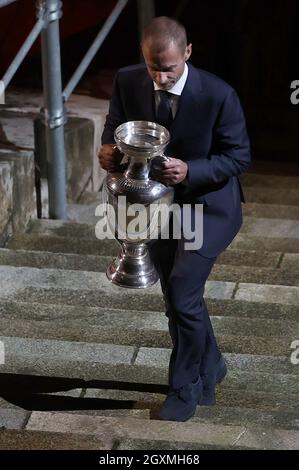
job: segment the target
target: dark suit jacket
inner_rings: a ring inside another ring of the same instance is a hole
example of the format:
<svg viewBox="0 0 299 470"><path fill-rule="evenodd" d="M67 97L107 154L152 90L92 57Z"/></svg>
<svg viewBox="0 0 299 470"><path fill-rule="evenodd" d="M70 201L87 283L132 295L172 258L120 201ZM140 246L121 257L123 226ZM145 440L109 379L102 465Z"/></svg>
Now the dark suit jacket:
<svg viewBox="0 0 299 470"><path fill-rule="evenodd" d="M232 240L242 225L242 214L241 203L244 199L243 192L237 176L246 170L250 163L250 149L244 116L237 94L232 87L214 75L194 67L188 62L188 77L180 99L178 111L170 128L171 140L165 151L166 155L182 159L188 164L188 174L186 183L175 185L175 201L181 203L203 203L204 209L203 246L200 251L202 255L209 257L217 256ZM114 143L113 133L117 126L127 121L136 120L155 121L154 91L153 84L144 64L140 64L120 69L115 78L112 98L102 137L102 143Z"/></svg>

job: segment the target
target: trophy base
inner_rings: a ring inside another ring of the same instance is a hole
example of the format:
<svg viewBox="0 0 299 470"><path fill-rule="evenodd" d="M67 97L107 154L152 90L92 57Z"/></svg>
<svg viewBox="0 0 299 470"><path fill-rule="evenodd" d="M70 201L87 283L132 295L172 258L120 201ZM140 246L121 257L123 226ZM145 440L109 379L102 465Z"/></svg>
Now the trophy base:
<svg viewBox="0 0 299 470"><path fill-rule="evenodd" d="M114 284L120 287L131 288L136 289L147 288L153 285L158 281L159 277L158 273L151 259L147 248L145 244L137 245L123 244L122 251L118 257L114 259L112 263L108 267L106 273L108 279Z"/></svg>

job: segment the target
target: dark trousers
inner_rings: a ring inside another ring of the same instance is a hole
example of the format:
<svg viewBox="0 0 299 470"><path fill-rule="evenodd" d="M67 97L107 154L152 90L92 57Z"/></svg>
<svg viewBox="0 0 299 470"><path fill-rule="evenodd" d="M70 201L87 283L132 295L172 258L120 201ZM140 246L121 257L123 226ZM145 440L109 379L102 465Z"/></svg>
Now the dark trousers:
<svg viewBox="0 0 299 470"><path fill-rule="evenodd" d="M205 284L216 258L209 258L202 256L198 251L184 250L184 239L178 240L159 240L150 242L148 246L153 261L159 274L166 308L166 315L168 319L169 331L172 339L173 345L169 366L169 386L176 389L198 378L198 375L212 371L220 356L220 352L216 341L206 305L203 297Z"/></svg>

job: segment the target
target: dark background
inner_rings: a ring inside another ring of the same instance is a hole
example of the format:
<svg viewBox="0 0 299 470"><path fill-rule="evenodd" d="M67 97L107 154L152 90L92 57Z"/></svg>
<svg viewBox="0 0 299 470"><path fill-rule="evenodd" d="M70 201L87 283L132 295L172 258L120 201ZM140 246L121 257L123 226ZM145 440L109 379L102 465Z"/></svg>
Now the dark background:
<svg viewBox="0 0 299 470"><path fill-rule="evenodd" d="M156 15L174 16L186 26L189 41L194 45L191 61L194 65L216 74L236 88L245 111L255 159L278 161L298 161L298 148L299 140L297 136L299 106L292 105L290 101L290 83L299 78L299 0L156 0ZM82 79L76 91L101 98L109 98L111 93L111 82L116 69L122 66L138 62L140 57L136 1L131 0ZM116 2L112 0L64 0L63 5L64 14L60 24L62 42L61 49L64 86ZM21 0L0 10L0 75L4 72L35 21L35 2L31 0ZM41 88L40 44L38 40L9 86L27 88Z"/></svg>

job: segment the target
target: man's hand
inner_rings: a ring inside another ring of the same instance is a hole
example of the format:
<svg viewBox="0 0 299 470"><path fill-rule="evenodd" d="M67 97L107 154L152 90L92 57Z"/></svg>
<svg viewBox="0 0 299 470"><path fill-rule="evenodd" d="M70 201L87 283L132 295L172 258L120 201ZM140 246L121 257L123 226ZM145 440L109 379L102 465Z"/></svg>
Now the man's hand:
<svg viewBox="0 0 299 470"><path fill-rule="evenodd" d="M162 169L158 173L158 180L167 185L175 185L181 182L186 178L188 171L188 165L183 161L179 159L175 158L169 158L169 161L162 162Z"/></svg>
<svg viewBox="0 0 299 470"><path fill-rule="evenodd" d="M123 153L121 153L115 144L104 144L100 149L99 153L98 154L99 163L103 169L110 172L114 172L118 170L121 161L123 157Z"/></svg>

